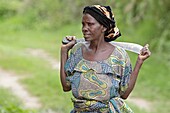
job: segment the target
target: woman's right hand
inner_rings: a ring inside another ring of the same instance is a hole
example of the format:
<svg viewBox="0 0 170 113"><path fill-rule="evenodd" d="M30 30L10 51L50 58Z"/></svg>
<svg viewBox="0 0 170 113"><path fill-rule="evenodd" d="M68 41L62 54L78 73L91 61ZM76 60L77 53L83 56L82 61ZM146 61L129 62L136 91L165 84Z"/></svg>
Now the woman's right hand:
<svg viewBox="0 0 170 113"><path fill-rule="evenodd" d="M75 36L66 36L65 38L70 41L70 42L66 44L62 44L61 49L63 52L67 52L76 44L76 40Z"/></svg>

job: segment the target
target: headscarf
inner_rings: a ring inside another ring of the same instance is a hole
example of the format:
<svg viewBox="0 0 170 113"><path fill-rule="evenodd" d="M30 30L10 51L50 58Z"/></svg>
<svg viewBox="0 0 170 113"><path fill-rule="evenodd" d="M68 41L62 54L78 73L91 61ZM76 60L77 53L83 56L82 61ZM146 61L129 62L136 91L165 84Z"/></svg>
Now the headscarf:
<svg viewBox="0 0 170 113"><path fill-rule="evenodd" d="M105 37L104 37L106 42L108 42L112 41L116 39L120 36L121 36L121 34L115 23L114 16L112 13L111 8L108 6L92 5L94 6L86 6L83 11L83 14L87 13L91 15L93 17L102 25L108 29L105 32Z"/></svg>

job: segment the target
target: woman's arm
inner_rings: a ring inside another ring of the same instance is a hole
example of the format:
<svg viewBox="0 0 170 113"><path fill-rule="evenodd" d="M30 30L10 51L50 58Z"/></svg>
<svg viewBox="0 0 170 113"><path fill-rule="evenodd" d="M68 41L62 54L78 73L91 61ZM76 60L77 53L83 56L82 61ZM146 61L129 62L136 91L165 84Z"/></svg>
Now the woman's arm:
<svg viewBox="0 0 170 113"><path fill-rule="evenodd" d="M67 84L66 78L66 74L64 68L64 66L68 58L68 53L70 49L74 46L75 42L75 37L71 36L65 38L68 38L69 40L73 40L71 41L67 44L64 45L64 43L61 47L61 56L60 60L61 58L60 63L60 80L62 85L63 91L66 91L64 92L69 91L71 90L71 86Z"/></svg>
<svg viewBox="0 0 170 113"><path fill-rule="evenodd" d="M66 74L64 70L64 66L68 58L68 51L63 49L62 47L61 49L61 55L60 68L60 78L63 89L63 91L70 91L71 89L71 87L67 85L66 78Z"/></svg>
<svg viewBox="0 0 170 113"><path fill-rule="evenodd" d="M145 45L143 49L142 49L140 54L138 56L138 60L137 58L136 64L133 71L132 70L132 75L131 73L129 84L127 89L123 95L122 94L121 98L126 99L127 99L127 98L133 89L135 85L138 75L140 69L143 63L151 54L151 53L148 48L148 44L146 45Z"/></svg>

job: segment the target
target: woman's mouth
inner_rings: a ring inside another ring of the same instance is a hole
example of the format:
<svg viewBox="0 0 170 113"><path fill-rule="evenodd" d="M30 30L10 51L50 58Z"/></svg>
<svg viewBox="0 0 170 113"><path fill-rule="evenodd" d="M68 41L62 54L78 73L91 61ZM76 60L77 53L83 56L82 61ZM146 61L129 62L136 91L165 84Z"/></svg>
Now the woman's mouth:
<svg viewBox="0 0 170 113"><path fill-rule="evenodd" d="M89 37L91 35L89 34L84 34L83 33L84 37Z"/></svg>

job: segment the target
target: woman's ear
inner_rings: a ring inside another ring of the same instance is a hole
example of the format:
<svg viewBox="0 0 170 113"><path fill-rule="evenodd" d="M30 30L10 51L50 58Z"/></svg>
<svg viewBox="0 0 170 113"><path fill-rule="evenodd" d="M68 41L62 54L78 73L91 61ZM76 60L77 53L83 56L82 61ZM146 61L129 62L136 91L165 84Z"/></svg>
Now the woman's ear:
<svg viewBox="0 0 170 113"><path fill-rule="evenodd" d="M108 29L107 28L103 26L102 31L103 32L104 32Z"/></svg>

